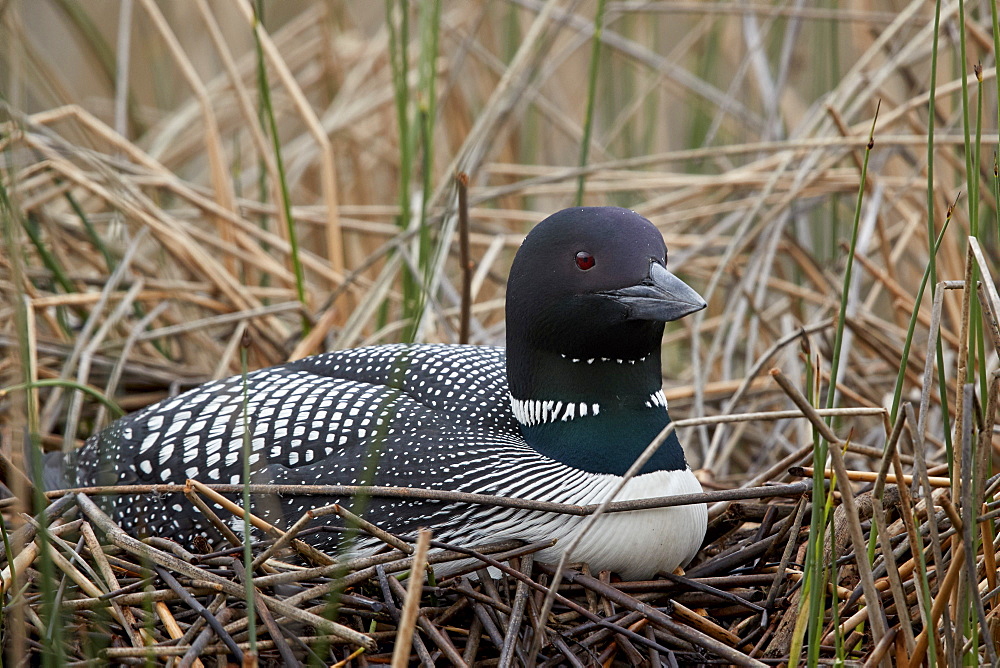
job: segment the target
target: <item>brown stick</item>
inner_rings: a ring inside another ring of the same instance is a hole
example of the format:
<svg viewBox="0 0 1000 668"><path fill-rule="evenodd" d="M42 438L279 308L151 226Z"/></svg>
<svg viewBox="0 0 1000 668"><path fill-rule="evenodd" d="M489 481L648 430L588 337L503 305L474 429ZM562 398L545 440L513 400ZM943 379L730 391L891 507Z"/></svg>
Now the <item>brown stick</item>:
<svg viewBox="0 0 1000 668"><path fill-rule="evenodd" d="M283 665L291 667L302 666L292 652L282 633L281 629L275 621L268 608L259 589L255 586L253 590L254 600L254 609L263 622L281 657ZM238 558L234 558L232 564L238 579L245 584L248 576L242 562Z"/></svg>
<svg viewBox="0 0 1000 668"><path fill-rule="evenodd" d="M600 504L579 505L539 501L531 499L408 487L327 485L266 485L250 484L250 492L255 495L262 494L309 496L352 496L361 495L370 497L431 500L467 503L488 506L533 510L577 516L586 516L595 513ZM610 513L737 500L783 497L795 497L812 488L806 481L788 484L734 489L624 501L611 502L603 512ZM186 485L154 484L153 485L111 486L76 488L49 493L55 497L70 493L91 496L129 494L151 494L184 493ZM200 491L242 517L242 507L219 495L241 493L244 486L223 484L209 485L191 480L191 484ZM257 527L265 531L274 531L274 537L280 536L282 532L260 518L251 517ZM688 421L681 420L671 423L683 428Z"/></svg>
<svg viewBox="0 0 1000 668"><path fill-rule="evenodd" d="M939 619L946 606L963 567L964 544L954 536L952 540L953 551L951 563L932 606L930 628L936 628ZM917 637L916 647L910 661L910 668L916 668L921 665L924 660L928 645L928 628L925 627Z"/></svg>
<svg viewBox="0 0 1000 668"><path fill-rule="evenodd" d="M125 550L163 567L195 579L204 580L220 587L222 591L243 600L245 596L245 588L235 583L150 546L130 536L119 527L85 495L81 494L77 496L78 504L85 515L106 534L111 542ZM322 632L335 635L351 643L375 650L375 644L371 638L350 628L308 612L299 609L293 604L266 596L265 600L271 609L285 616L314 626Z"/></svg>
<svg viewBox="0 0 1000 668"><path fill-rule="evenodd" d="M740 666L751 666L763 668L764 664L698 630L679 623L673 620L659 609L647 605L630 596L591 577L567 568L563 573L564 580L569 583L579 584L598 593L619 605L644 614L651 622L684 639Z"/></svg>
<svg viewBox="0 0 1000 668"><path fill-rule="evenodd" d="M418 613L427 555L431 536L430 530L421 529L418 535L418 539L409 581L408 589L401 616L392 657L392 668L406 668L409 662L409 655Z"/></svg>
<svg viewBox="0 0 1000 668"><path fill-rule="evenodd" d="M243 662L243 653L241 649L223 627L216 617L196 599L162 566L155 566L156 570L160 577L184 602L188 607L203 617L216 634L230 650L239 661ZM164 604L160 603L156 605L166 608Z"/></svg>
<svg viewBox="0 0 1000 668"><path fill-rule="evenodd" d="M876 472L850 470L846 471L848 480L859 482L876 482L878 475ZM812 477L814 473L813 467L804 467L793 467L789 469L789 473L795 476ZM931 476L929 480L932 487L947 488L951 487L951 482L949 478ZM890 483L895 484L899 482L898 476L890 473L885 475L884 479L886 483ZM913 476L909 475L903 475L903 482L908 485L911 485L913 481ZM833 473L829 470L823 470L824 477L828 479L832 477Z"/></svg>

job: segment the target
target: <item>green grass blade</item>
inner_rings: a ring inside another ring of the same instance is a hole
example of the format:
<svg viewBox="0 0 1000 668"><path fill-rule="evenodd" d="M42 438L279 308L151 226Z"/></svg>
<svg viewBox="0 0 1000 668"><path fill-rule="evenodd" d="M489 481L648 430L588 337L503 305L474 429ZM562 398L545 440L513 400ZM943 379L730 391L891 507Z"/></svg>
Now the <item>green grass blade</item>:
<svg viewBox="0 0 1000 668"><path fill-rule="evenodd" d="M249 330L244 329L240 350L240 356L242 380L242 443L243 485L242 495L244 532L243 541L243 552L246 598L245 602L247 614L249 651L255 657L257 653L257 637L255 603L255 589L253 579L253 564L250 484L251 480L251 467L250 458L252 453L250 420L248 406L249 402L247 377L248 373L248 352L250 343Z"/></svg>
<svg viewBox="0 0 1000 668"><path fill-rule="evenodd" d="M56 582L56 569L51 556L52 547L48 538L48 524L45 514L40 512L47 504L42 480L43 462L38 409L33 392L29 391L25 394L25 428L32 471L33 494L31 500L34 510L39 516L40 524L36 539L39 545L38 568L40 575L41 606L38 610L40 618L46 629L38 629L41 642L42 666L62 666L65 662L65 649L59 634L49 633L51 629L60 628L62 617L57 603ZM17 334L19 363L25 386L32 385L32 369L34 364L28 344L29 338L29 322L25 300L18 290L12 304L15 329ZM20 245L16 230L25 228L22 212L12 203L4 179L0 179L0 234L7 249L19 249ZM23 286L23 257L21 253L11 252L7 259L14 285Z"/></svg>
<svg viewBox="0 0 1000 668"><path fill-rule="evenodd" d="M299 242L292 212L291 198L281 148L281 143L271 97L265 59L258 31L261 27L262 0L258 0L255 6L253 32L256 55L259 95L266 124L265 129L271 138L279 181L279 189L282 199L281 204L287 223L287 234L289 239L291 260L294 274L297 299L302 303L306 303L304 270L300 257ZM303 332L308 330L308 322L303 318Z"/></svg>
<svg viewBox="0 0 1000 668"><path fill-rule="evenodd" d="M0 398L11 392L27 390L44 387L62 387L84 393L98 400L113 412L117 418L122 416L126 413L117 403L96 388L67 379L40 379L36 381L29 381L0 389Z"/></svg>
<svg viewBox="0 0 1000 668"><path fill-rule="evenodd" d="M927 145L927 237L929 250L928 267L930 285L937 285L936 256L930 249L931 240L935 238L934 165L934 139L936 123L936 88L940 30L941 0L935 0L934 28L932 42L928 108ZM938 384L941 402L941 406L946 407L948 402L943 346L939 336L935 344L935 350L938 373ZM952 445L949 410L945 409L940 412L949 464L952 460Z"/></svg>
<svg viewBox="0 0 1000 668"><path fill-rule="evenodd" d="M586 167L588 161L593 125L598 67L600 60L601 44L606 0L598 0L594 24L591 55L588 76L588 86L586 110L580 154L579 165L582 168ZM578 177L575 202L576 207L582 205L586 177L585 173L581 173Z"/></svg>
<svg viewBox="0 0 1000 668"><path fill-rule="evenodd" d="M836 380L838 376L841 357L841 349L846 318L847 302L848 301L858 237L860 218L867 177L867 171L871 152L874 146L874 134L881 102L879 102L874 116L862 165L859 188L855 208L852 235L845 270L842 293L831 362L830 381L826 401L826 408L833 408L836 394ZM827 418L828 423L833 419Z"/></svg>
<svg viewBox="0 0 1000 668"><path fill-rule="evenodd" d="M905 373L910 350L918 318L920 307L926 287L929 281L931 272L931 263L927 264L918 288L903 347L901 360L894 391L890 412L890 424L895 424L898 414L905 377ZM949 214L931 249L931 256L936 256L952 217Z"/></svg>

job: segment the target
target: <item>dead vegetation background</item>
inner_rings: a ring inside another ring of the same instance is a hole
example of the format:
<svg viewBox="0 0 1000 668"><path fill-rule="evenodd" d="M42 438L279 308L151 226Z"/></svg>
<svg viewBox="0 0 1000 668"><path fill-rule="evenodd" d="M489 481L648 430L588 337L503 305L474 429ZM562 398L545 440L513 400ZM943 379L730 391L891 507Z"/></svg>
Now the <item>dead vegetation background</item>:
<svg viewBox="0 0 1000 668"><path fill-rule="evenodd" d="M688 457L710 490L788 482L813 473L788 468L811 464L816 425L766 371L776 366L819 407L837 354L838 406L844 409L823 439L844 444L848 469L885 472L898 450L902 475L928 469L951 487L921 538L930 555L928 597L982 611L973 625L956 609L930 624L916 600L920 568L880 591L911 614L888 613L893 656L920 662L919 629L931 627L939 662L964 654L990 660L996 595L992 521L992 471L996 360L992 271L997 262L995 28L989 3L941 2L937 32L934 5L926 2L776 3L607 1L600 32L601 51L590 74L597 3L575 1L442 2L435 22L432 3L287 2L267 4L262 25L247 2L48 2L3 4L0 85L4 233L0 258L0 379L3 449L19 468L22 429L38 433L46 450L72 449L114 417L206 380L240 372L239 344L248 332L251 369L325 350L404 339L457 342L462 295L455 174L470 178L471 343L502 345L504 281L511 258L526 230L551 212L573 204L582 181L584 203L629 206L654 222L667 238L671 268L705 295L710 308L671 327L664 342L664 380L675 418L707 418L682 429ZM720 505L715 547L701 557L706 564L728 547L775 537L774 562L803 563L793 547L808 540L809 515L772 502L739 521ZM966 269L972 232L978 232L981 306L964 316L964 284ZM903 366L902 400L914 416L886 457L897 374ZM763 658L781 620L775 607L768 622L734 647ZM877 642L864 627L846 657L878 663ZM933 240L947 220L933 278L921 301L917 297ZM926 518L920 484L903 496L900 517ZM763 596L797 610L784 575ZM915 541L920 527L891 515L889 533ZM577 658L636 660L620 641L608 657L567 648ZM974 565L955 557L965 516ZM939 39L933 124L928 106L935 36ZM857 596L824 622L830 631L858 608ZM852 232L856 234L852 281L842 294ZM718 416L762 412L770 416L723 423ZM843 304L846 327L836 347L836 319ZM964 355L970 326L981 345ZM591 130L587 118L589 89L595 90ZM873 150L865 151L879 102ZM865 532L864 511L846 511ZM919 307L915 334L906 335L912 312ZM787 644L769 655L788 660ZM962 389L967 372L977 397Z"/></svg>

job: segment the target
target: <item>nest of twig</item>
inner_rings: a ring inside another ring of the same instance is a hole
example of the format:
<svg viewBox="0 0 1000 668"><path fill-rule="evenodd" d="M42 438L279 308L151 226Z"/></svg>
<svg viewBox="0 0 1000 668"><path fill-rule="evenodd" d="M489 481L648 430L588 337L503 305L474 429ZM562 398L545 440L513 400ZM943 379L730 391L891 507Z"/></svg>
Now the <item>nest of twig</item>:
<svg viewBox="0 0 1000 668"><path fill-rule="evenodd" d="M806 604L801 595L810 516L826 504L813 504L811 481L648 501L644 507L699 501L719 503L703 548L684 575L670 574L645 582L620 582L610 572L590 573L586 565L569 564L553 588L554 565L535 563L531 555L551 543L464 546L398 537L363 522L361 529L385 541L384 549L370 556L350 558L318 552L294 528L286 532L253 518L265 539L251 542L252 578L246 576L244 545L229 531L230 545L180 544L160 535L139 540L126 534L95 503L103 493L185 493L184 499L208 514L216 526L227 526L209 506L241 516L244 510L221 495L237 488L205 486L192 481L186 488L94 489L50 494L55 499L42 514L10 535L16 558L2 573L4 590L21 594L5 613L23 621L23 634L13 639L31 653L44 646L46 595L57 609L69 664L96 659L126 664L173 659L186 666L215 657L291 666L314 660L362 665L389 663L395 650L412 663L466 665L608 665L619 660L633 665L776 664L788 662L796 623ZM984 658L996 631L997 577L992 539L970 549L976 536L962 529L977 519L952 504L940 469L891 450L886 463L915 470L916 476L897 487L897 474L874 476L843 470L847 478L873 481L879 493L862 492L837 507L832 538L823 557L836 574L830 592L837 613L824 632L820 658L834 659L838 651L849 660L877 666L886 656L917 666L930 648L943 659L955 639L941 634L938 619L924 625L916 597L932 595L931 614L945 614L960 576L972 577L983 596L963 603L977 607L982 618ZM863 555L873 527L878 535L874 562L854 559L859 539ZM462 570L438 581L429 578L434 566L462 560ZM988 539L998 513L987 510L979 529ZM539 615L546 597L553 598L551 612L542 624ZM50 573L38 572L41 551L46 550ZM1000 485L996 478L986 481L986 498ZM593 513L596 508L567 507L566 512ZM251 608L256 639L248 639ZM628 511L613 504L605 512Z"/></svg>

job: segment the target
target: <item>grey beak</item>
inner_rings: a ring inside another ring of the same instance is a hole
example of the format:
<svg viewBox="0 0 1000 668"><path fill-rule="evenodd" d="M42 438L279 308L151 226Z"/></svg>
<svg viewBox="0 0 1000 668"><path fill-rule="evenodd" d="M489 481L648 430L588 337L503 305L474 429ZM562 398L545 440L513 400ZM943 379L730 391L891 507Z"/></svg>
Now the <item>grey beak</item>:
<svg viewBox="0 0 1000 668"><path fill-rule="evenodd" d="M599 293L609 297L626 306L628 313L627 318L631 320L642 320L668 322L676 320L705 308L707 304L703 298L689 286L667 270L664 266L656 262L651 262L649 276L639 284L620 289Z"/></svg>

